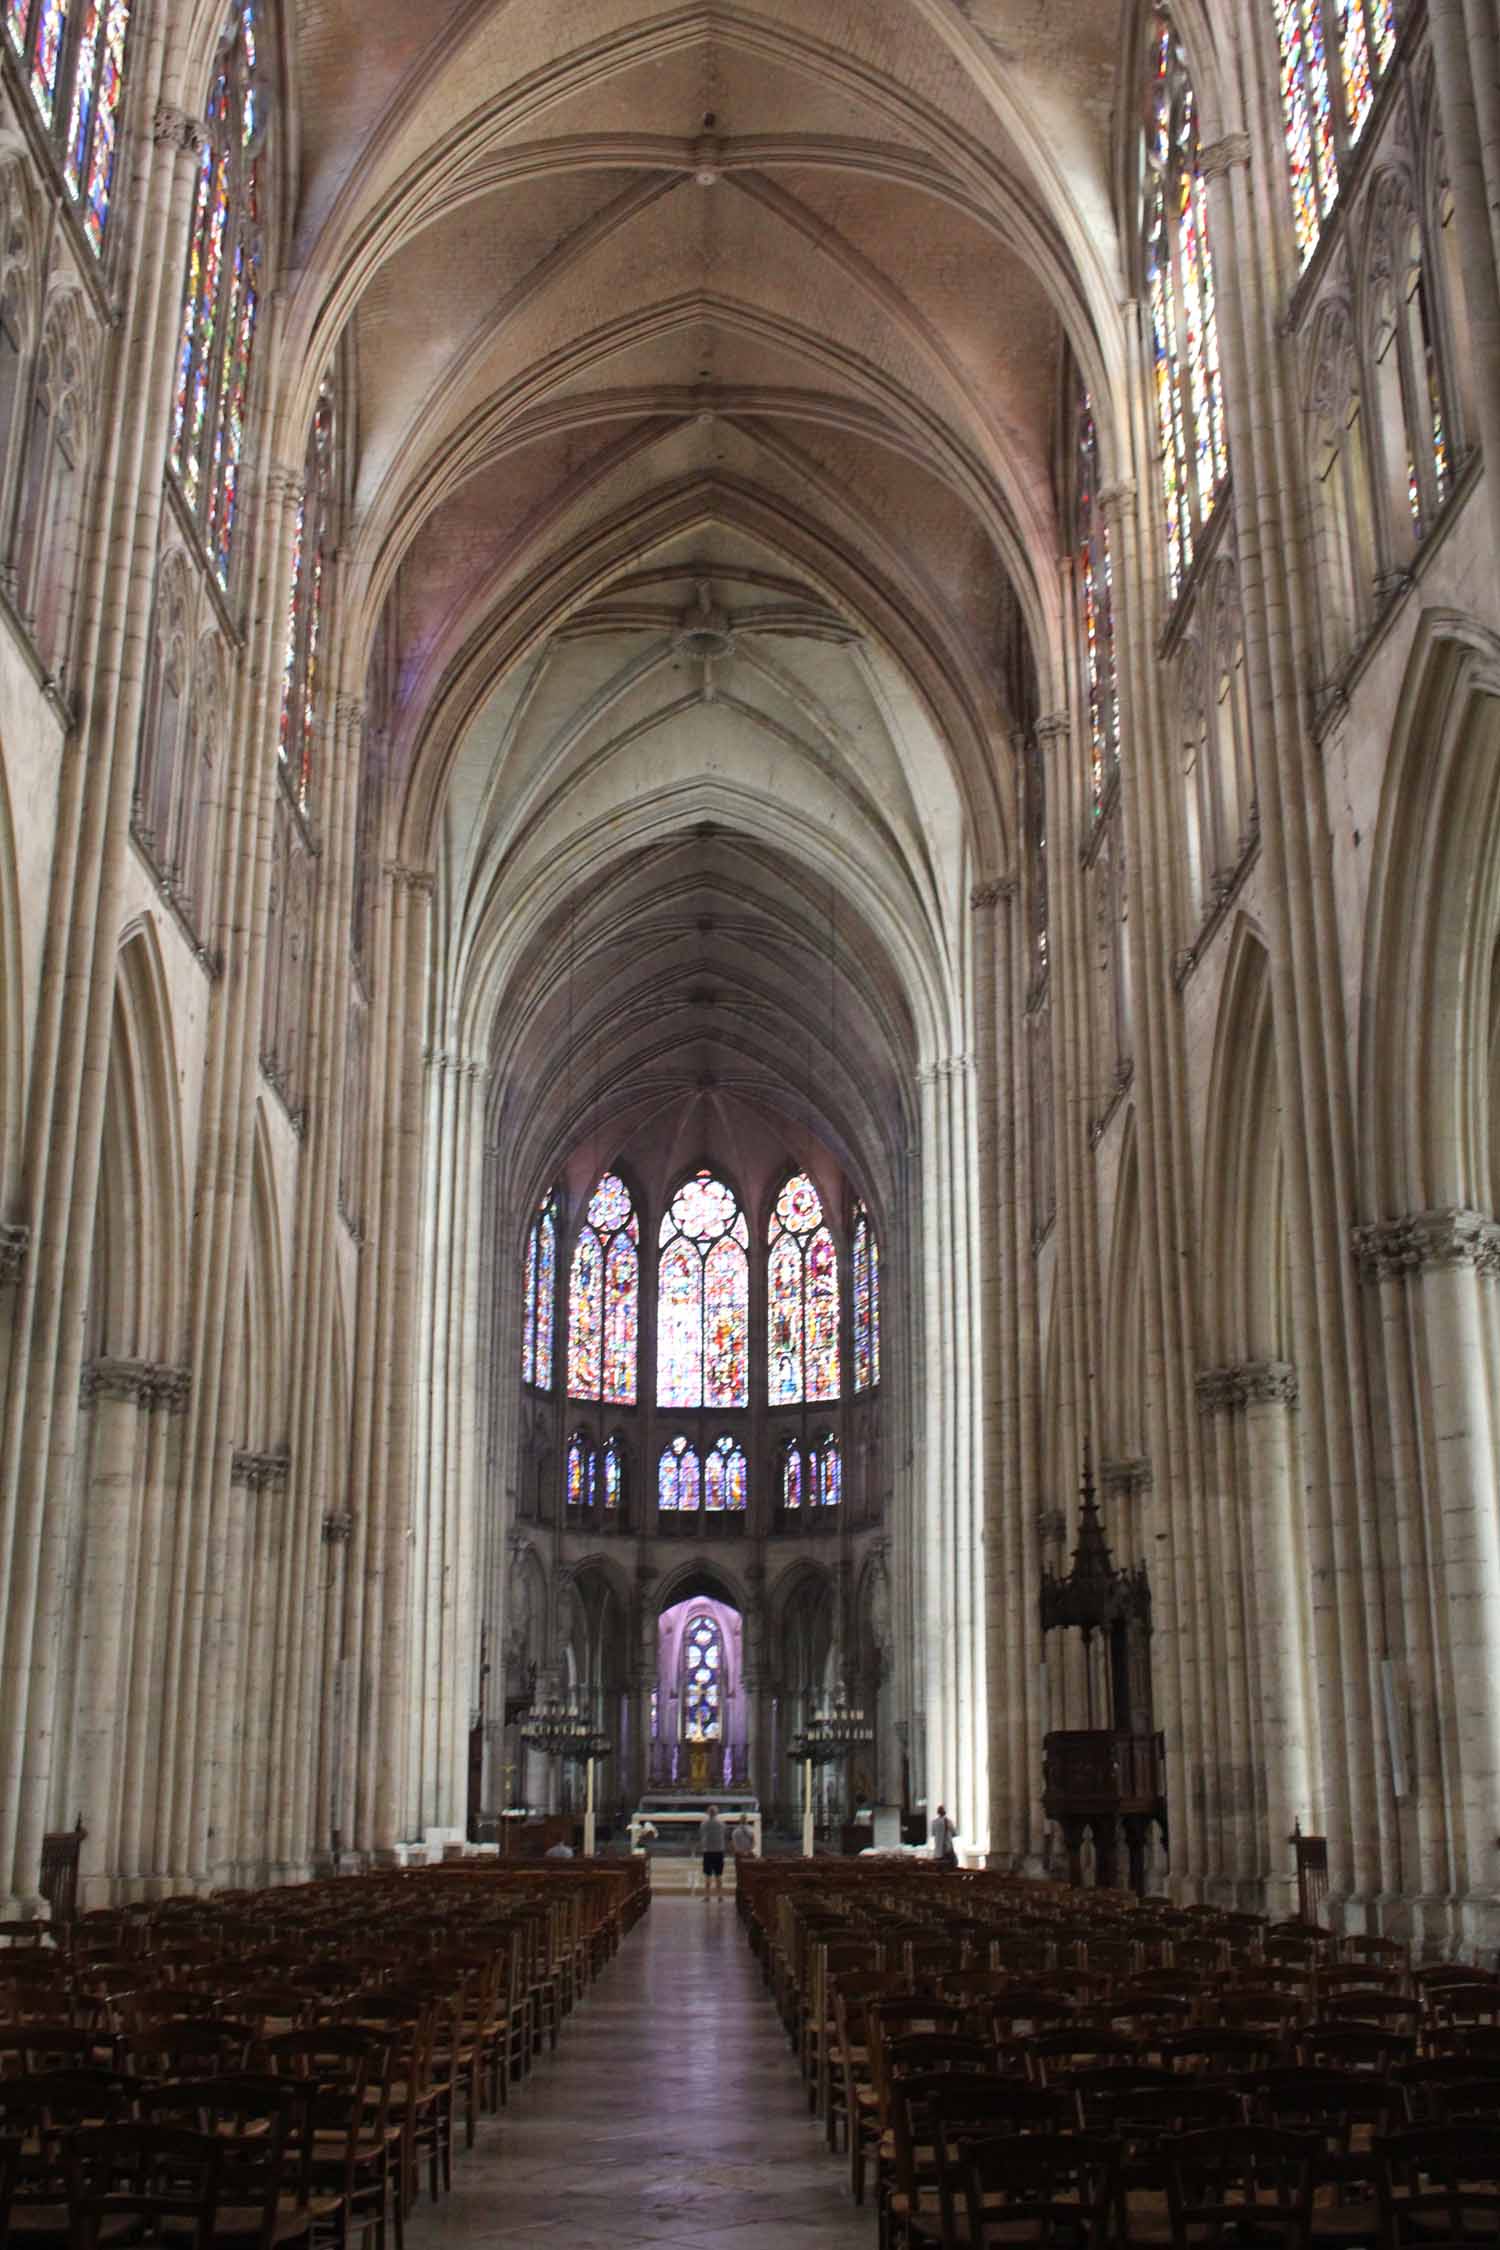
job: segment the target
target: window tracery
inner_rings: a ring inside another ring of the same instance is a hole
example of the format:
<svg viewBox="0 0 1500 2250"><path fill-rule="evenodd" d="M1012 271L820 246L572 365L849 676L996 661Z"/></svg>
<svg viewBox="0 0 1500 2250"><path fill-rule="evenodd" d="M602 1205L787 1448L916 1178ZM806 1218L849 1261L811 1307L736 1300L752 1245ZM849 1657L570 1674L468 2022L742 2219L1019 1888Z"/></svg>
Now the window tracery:
<svg viewBox="0 0 1500 2250"><path fill-rule="evenodd" d="M700 1614L689 1621L683 1640L683 1691L684 1737L689 1743L719 1742L722 1730L723 1647L717 1623L710 1614Z"/></svg>
<svg viewBox="0 0 1500 2250"><path fill-rule="evenodd" d="M576 1398L631 1406L636 1400L639 1279L639 1223L628 1188L615 1173L605 1173L595 1187L574 1252L569 1291L569 1395Z"/></svg>
<svg viewBox="0 0 1500 2250"><path fill-rule="evenodd" d="M5 0L5 27L34 102L58 154L67 190L94 254L102 253L113 193L119 110L130 21L130 0L22 0Z"/></svg>
<svg viewBox="0 0 1500 2250"><path fill-rule="evenodd" d="M213 931L219 802L218 763L224 696L222 647L214 631L194 635L192 582L180 550L165 557L159 575L143 699L131 817L132 831L150 861L158 882L201 949L209 946Z"/></svg>
<svg viewBox="0 0 1500 2250"><path fill-rule="evenodd" d="M565 1503L571 1508L593 1507L597 1498L598 1456L593 1442L586 1432L577 1431L571 1439L566 1456L565 1483Z"/></svg>
<svg viewBox="0 0 1500 2250"><path fill-rule="evenodd" d="M727 1433L717 1440L706 1457L704 1478L704 1503L706 1512L744 1513L748 1498L748 1467L744 1449Z"/></svg>
<svg viewBox="0 0 1500 2250"><path fill-rule="evenodd" d="M657 1374L657 1405L672 1408L735 1408L748 1404L748 1226L731 1189L703 1168L681 1186L662 1222L659 1234Z"/></svg>
<svg viewBox="0 0 1500 2250"><path fill-rule="evenodd" d="M556 1260L559 1216L557 1191L553 1189L543 1199L528 1231L525 1255L522 1354L523 1383L539 1390L551 1390L553 1377L553 1339L556 1293Z"/></svg>
<svg viewBox="0 0 1500 2250"><path fill-rule="evenodd" d="M58 679L64 675L72 620L87 439L91 418L91 353L88 328L77 292L69 290L54 299L45 319L34 381L15 546L16 599L32 633L43 668Z"/></svg>
<svg viewBox="0 0 1500 2250"><path fill-rule="evenodd" d="M690 1513L699 1510L701 1495L701 1470L698 1455L684 1435L678 1434L663 1448L658 1465L658 1508L664 1512Z"/></svg>
<svg viewBox="0 0 1500 2250"><path fill-rule="evenodd" d="M252 0L243 0L228 17L205 114L206 134L199 160L178 349L170 457L180 488L197 522L220 586L229 584L258 311L262 289L263 199L261 161L269 105Z"/></svg>
<svg viewBox="0 0 1500 2250"><path fill-rule="evenodd" d="M1091 399L1080 375L1075 379L1072 481L1072 547L1075 558L1081 662L1089 715L1090 799L1093 816L1098 819L1119 766L1118 668L1113 615L1113 572L1108 526L1099 503L1099 446Z"/></svg>
<svg viewBox="0 0 1500 2250"><path fill-rule="evenodd" d="M768 1229L767 1285L770 1404L779 1405L838 1398L840 1386L838 1263L833 1237L825 1222L821 1200L809 1176L798 1173L786 1181L778 1197Z"/></svg>
<svg viewBox="0 0 1500 2250"><path fill-rule="evenodd" d="M295 515L279 745L282 769L299 807L308 810L318 783L316 748L320 706L319 668L334 495L335 417L332 377L322 384L309 435L302 489Z"/></svg>
<svg viewBox="0 0 1500 2250"><path fill-rule="evenodd" d="M875 1388L880 1382L880 1264L879 1243L863 1202L856 1209L852 1248L853 1332L856 1394Z"/></svg>
<svg viewBox="0 0 1500 2250"><path fill-rule="evenodd" d="M1169 15L1158 7L1153 16L1144 158L1143 235L1146 290L1150 316L1160 473L1170 595L1175 599L1191 566L1230 469L1218 342L1213 261L1208 232L1206 187L1201 168L1196 103L1183 52Z"/></svg>
<svg viewBox="0 0 1500 2250"><path fill-rule="evenodd" d="M624 1496L625 1474L624 1445L620 1436L616 1433L607 1440L603 1456L603 1503L606 1511L617 1511L621 1508Z"/></svg>

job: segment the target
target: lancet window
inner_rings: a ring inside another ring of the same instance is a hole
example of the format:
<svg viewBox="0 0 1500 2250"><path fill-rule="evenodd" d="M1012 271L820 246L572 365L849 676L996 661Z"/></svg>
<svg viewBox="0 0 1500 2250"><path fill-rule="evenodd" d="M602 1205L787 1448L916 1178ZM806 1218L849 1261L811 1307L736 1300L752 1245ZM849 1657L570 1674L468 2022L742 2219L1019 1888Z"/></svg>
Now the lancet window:
<svg viewBox="0 0 1500 2250"><path fill-rule="evenodd" d="M1168 14L1158 8L1153 17L1143 200L1144 266L1149 307L1169 592L1175 598L1193 561L1229 469L1205 183L1201 172L1196 102L1180 44Z"/></svg>
<svg viewBox="0 0 1500 2250"><path fill-rule="evenodd" d="M657 1405L676 1408L736 1408L748 1404L748 1227L731 1188L704 1169L682 1184L662 1222L659 1237L657 1374Z"/></svg>
<svg viewBox="0 0 1500 2250"><path fill-rule="evenodd" d="M810 1504L823 1507L838 1506L842 1498L842 1460L840 1447L836 1438L830 1434L815 1441L810 1453Z"/></svg>
<svg viewBox="0 0 1500 2250"><path fill-rule="evenodd" d="M565 1496L568 1507L581 1508L594 1506L597 1496L598 1458L596 1448L587 1433L579 1431L573 1436L567 1452L565 1476Z"/></svg>
<svg viewBox="0 0 1500 2250"><path fill-rule="evenodd" d="M261 236L263 217L261 162L268 108L253 6L245 0L232 11L224 31L206 113L206 137L199 161L179 342L170 457L180 487L197 520L217 579L227 588L232 554L257 318L262 289Z"/></svg>
<svg viewBox="0 0 1500 2250"><path fill-rule="evenodd" d="M639 1223L628 1188L615 1173L605 1173L596 1186L572 1258L569 1297L569 1393L574 1398L631 1406L636 1400L639 1285Z"/></svg>
<svg viewBox="0 0 1500 2250"><path fill-rule="evenodd" d="M128 0L4 0L6 30L33 99L60 158L65 184L93 251L102 253L114 182L119 111L130 17Z"/></svg>
<svg viewBox="0 0 1500 2250"><path fill-rule="evenodd" d="M796 1439L787 1439L782 1447L780 1488L781 1504L786 1509L801 1509L803 1494L803 1461L802 1450Z"/></svg>
<svg viewBox="0 0 1500 2250"><path fill-rule="evenodd" d="M769 1225L768 1284L769 1399L772 1405L837 1399L840 1391L839 1320L839 1283L836 1251L816 1188L806 1174L795 1174L783 1185Z"/></svg>
<svg viewBox="0 0 1500 2250"><path fill-rule="evenodd" d="M316 737L320 713L320 659L328 559L331 547L334 486L335 415L332 380L324 379L308 438L302 493L295 513L279 746L283 772L299 806L308 810L317 785Z"/></svg>
<svg viewBox="0 0 1500 2250"><path fill-rule="evenodd" d="M620 1436L614 1435L609 1438L603 1450L603 1503L606 1510L618 1510L622 1505L624 1490L624 1448Z"/></svg>
<svg viewBox="0 0 1500 2250"><path fill-rule="evenodd" d="M522 1366L523 1382L543 1391L552 1387L558 1223L558 1201L555 1189L544 1198L528 1231L525 1261L523 1317Z"/></svg>
<svg viewBox="0 0 1500 2250"><path fill-rule="evenodd" d="M880 1269L878 1240L864 1204L856 1208L852 1249L853 1337L856 1393L871 1390L880 1382Z"/></svg>
<svg viewBox="0 0 1500 2250"><path fill-rule="evenodd" d="M745 1453L732 1437L723 1434L708 1452L704 1470L704 1502L706 1512L744 1512L747 1506L748 1488L748 1468Z"/></svg>
<svg viewBox="0 0 1500 2250"><path fill-rule="evenodd" d="M679 1434L661 1452L658 1467L658 1508L665 1512L692 1513L700 1508L702 1477L698 1455L685 1436Z"/></svg>
<svg viewBox="0 0 1500 2250"><path fill-rule="evenodd" d="M1099 501L1099 448L1091 398L1080 378L1077 384L1074 411L1072 516L1082 673L1087 695L1089 721L1090 797L1093 816L1098 818L1119 763L1118 676L1113 613L1113 573L1108 530Z"/></svg>
<svg viewBox="0 0 1500 2250"><path fill-rule="evenodd" d="M683 1692L684 1736L688 1742L713 1742L722 1739L723 1648L719 1628L711 1615L701 1614L690 1620L683 1642Z"/></svg>
<svg viewBox="0 0 1500 2250"><path fill-rule="evenodd" d="M1339 167L1362 135L1373 105L1376 88L1395 50L1396 26L1392 0L1275 0L1284 127L1295 234L1303 264L1310 258L1339 191Z"/></svg>
<svg viewBox="0 0 1500 2250"><path fill-rule="evenodd" d="M202 950L212 937L219 790L217 775L222 706L222 653L215 633L194 631L194 579L180 549L165 557L159 576L146 675L131 817L132 833L150 861L158 883Z"/></svg>

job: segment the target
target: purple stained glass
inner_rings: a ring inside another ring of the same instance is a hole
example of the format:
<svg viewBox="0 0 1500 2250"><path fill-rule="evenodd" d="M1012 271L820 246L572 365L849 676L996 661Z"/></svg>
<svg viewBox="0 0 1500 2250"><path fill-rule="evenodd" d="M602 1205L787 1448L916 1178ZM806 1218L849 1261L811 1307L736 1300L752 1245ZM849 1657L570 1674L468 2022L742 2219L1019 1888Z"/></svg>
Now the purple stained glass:
<svg viewBox="0 0 1500 2250"><path fill-rule="evenodd" d="M535 1376L535 1303L537 1248L537 1228L534 1222L527 1232L525 1261L523 1311L522 1370L524 1384L533 1384Z"/></svg>
<svg viewBox="0 0 1500 2250"><path fill-rule="evenodd" d="M658 1470L658 1508L667 1512L695 1512L699 1509L701 1476L698 1456L685 1437L678 1435L661 1453Z"/></svg>
<svg viewBox="0 0 1500 2250"><path fill-rule="evenodd" d="M27 31L33 0L6 0L5 16L7 28L12 44L18 52L24 52L27 38Z"/></svg>
<svg viewBox="0 0 1500 2250"><path fill-rule="evenodd" d="M552 1383L557 1232L556 1195L549 1195L539 1210L528 1233L525 1264L525 1301L523 1311L523 1381L546 1391Z"/></svg>
<svg viewBox="0 0 1500 2250"><path fill-rule="evenodd" d="M711 1616L701 1615L691 1621L684 1637L683 1652L684 1737L691 1743L718 1742L722 1735L722 1646L718 1628Z"/></svg>
<svg viewBox="0 0 1500 2250"><path fill-rule="evenodd" d="M860 1206L856 1219L853 1248L853 1314L856 1392L868 1390L880 1381L879 1253L877 1240L865 1209Z"/></svg>
<svg viewBox="0 0 1500 2250"><path fill-rule="evenodd" d="M603 1307L603 1248L596 1230L585 1225L575 1248L570 1278L569 1394L575 1398L594 1399L599 1396L602 1377Z"/></svg>
<svg viewBox="0 0 1500 2250"><path fill-rule="evenodd" d="M830 1436L824 1439L818 1447L815 1458L815 1503L823 1508L840 1504L842 1494L840 1449L836 1440Z"/></svg>
<svg viewBox="0 0 1500 2250"><path fill-rule="evenodd" d="M44 119L51 123L57 93L59 64L67 26L68 10L63 0L37 0L37 11L34 24L30 80L31 90Z"/></svg>
<svg viewBox="0 0 1500 2250"><path fill-rule="evenodd" d="M572 1396L619 1404L635 1404L638 1313L638 1226L628 1189L614 1174L606 1174L594 1191L575 1252L570 1283L570 1334L569 1391Z"/></svg>
<svg viewBox="0 0 1500 2250"><path fill-rule="evenodd" d="M571 1507L583 1507L588 1503L590 1482L589 1463L591 1448L587 1440L580 1435L574 1438L568 1450L566 1478L566 1502Z"/></svg>
<svg viewBox="0 0 1500 2250"><path fill-rule="evenodd" d="M661 1224L658 1277L657 1404L669 1407L740 1407L748 1401L748 1229L731 1190L704 1170L683 1185Z"/></svg>
<svg viewBox="0 0 1500 2250"><path fill-rule="evenodd" d="M840 1388L838 1271L833 1238L824 1225L821 1201L811 1180L803 1173L789 1178L778 1198L770 1224L767 1275L768 1317L768 1391L771 1405L836 1398Z"/></svg>
<svg viewBox="0 0 1500 2250"><path fill-rule="evenodd" d="M799 1509L802 1501L802 1455L799 1446L793 1441L788 1441L783 1451L782 1468L781 1505L788 1509Z"/></svg>
<svg viewBox="0 0 1500 2250"><path fill-rule="evenodd" d="M708 1455L705 1467L705 1512L740 1512L746 1508L748 1479L745 1454L730 1436L720 1437Z"/></svg>

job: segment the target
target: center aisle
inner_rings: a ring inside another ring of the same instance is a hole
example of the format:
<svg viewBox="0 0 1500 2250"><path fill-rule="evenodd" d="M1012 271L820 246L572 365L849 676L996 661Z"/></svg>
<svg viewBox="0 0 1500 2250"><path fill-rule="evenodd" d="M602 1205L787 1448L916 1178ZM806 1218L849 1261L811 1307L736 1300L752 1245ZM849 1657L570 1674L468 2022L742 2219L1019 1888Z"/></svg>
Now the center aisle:
<svg viewBox="0 0 1500 2250"><path fill-rule="evenodd" d="M727 2236L732 2250L874 2250L874 2211L857 2212L847 2193L847 2164L828 2155L821 2125L810 2116L796 2066L730 1898L715 1906L689 1895L660 1895L565 2026L556 2057L544 2056L498 2121L483 2120L474 2150L454 2162L453 2191L436 2210L423 2196L407 2225L410 2250L445 2250L540 2239L553 2250L611 2250L620 2243L689 2244L700 2250Z"/></svg>

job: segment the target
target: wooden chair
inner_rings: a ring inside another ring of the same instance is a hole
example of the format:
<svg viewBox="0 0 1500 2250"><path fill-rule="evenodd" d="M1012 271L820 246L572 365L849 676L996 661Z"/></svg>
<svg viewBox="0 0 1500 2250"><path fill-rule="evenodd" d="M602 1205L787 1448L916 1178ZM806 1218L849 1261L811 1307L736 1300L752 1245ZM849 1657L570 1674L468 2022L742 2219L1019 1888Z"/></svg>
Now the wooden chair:
<svg viewBox="0 0 1500 2250"><path fill-rule="evenodd" d="M1183 2135L1170 2145L1167 2164L1168 2209L1174 2250L1219 2250L1226 2241L1278 2246L1278 2250L1307 2250L1311 2234L1313 2180L1319 2145L1312 2136L1257 2126L1239 2126Z"/></svg>
<svg viewBox="0 0 1500 2250"><path fill-rule="evenodd" d="M1416 2052L1415 2037L1361 2024L1323 2022L1303 2026L1297 2037L1297 2059L1303 2066L1368 2071L1387 2077L1397 2064L1412 2060Z"/></svg>
<svg viewBox="0 0 1500 2250"><path fill-rule="evenodd" d="M1082 2134L1026 2133L970 2144L964 2165L965 2219L964 2240L971 2250L1002 2244L1009 2250L1104 2250L1116 2197L1116 2150L1109 2140Z"/></svg>
<svg viewBox="0 0 1500 2250"><path fill-rule="evenodd" d="M1120 2250L1154 2250L1171 2238L1167 2175L1171 2147L1186 2133L1224 2130L1244 2123L1243 2099L1231 2088L1162 2071L1159 2084L1122 2086L1113 2096L1103 2086L1094 2094L1084 2129L1105 2133L1117 2150L1115 2241ZM1122 2081L1136 2074L1120 2073Z"/></svg>
<svg viewBox="0 0 1500 2250"><path fill-rule="evenodd" d="M306 2131L297 2139L293 2126L311 2107L311 2089L299 2089L294 2080L274 2076L226 2076L143 2089L139 2101L144 2121L214 2136L222 2146L220 2198L214 2221L210 2250L292 2250L293 2245L311 2243L315 2217L311 2191L312 2143Z"/></svg>
<svg viewBox="0 0 1500 2250"><path fill-rule="evenodd" d="M99 2245L127 2239L148 2244L186 2243L194 2250L209 2250L219 2209L227 2148L215 2135L129 2122L82 2129L72 2135L67 2151L69 2225L73 2250L98 2250Z"/></svg>
<svg viewBox="0 0 1500 2250"><path fill-rule="evenodd" d="M1500 2129L1464 2124L1419 2128L1392 2135L1380 2143L1379 2197L1382 2250L1472 2250L1475 2244L1500 2240Z"/></svg>

